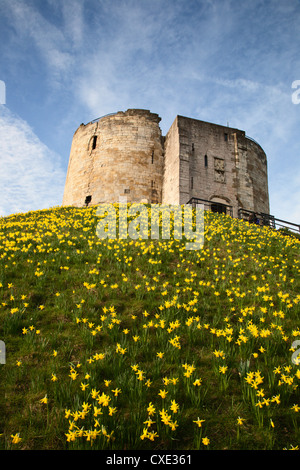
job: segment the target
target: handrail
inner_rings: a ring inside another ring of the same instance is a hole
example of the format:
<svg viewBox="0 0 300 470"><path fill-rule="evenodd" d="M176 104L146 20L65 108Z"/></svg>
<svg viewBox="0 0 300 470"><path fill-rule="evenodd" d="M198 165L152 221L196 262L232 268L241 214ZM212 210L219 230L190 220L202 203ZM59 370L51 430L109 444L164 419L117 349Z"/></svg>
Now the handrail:
<svg viewBox="0 0 300 470"><path fill-rule="evenodd" d="M232 206L227 204L222 203L222 202L207 200L195 197L193 197L185 204L190 204L194 202L195 201L206 202L210 204L223 204L221 205L225 206L229 208L232 208Z"/></svg>
<svg viewBox="0 0 300 470"><path fill-rule="evenodd" d="M220 203L222 202L215 201L211 201L199 198L193 197L186 203L189 204L197 204L199 201L199 203L204 205L205 206L209 206L209 209L212 210L212 207L213 205L221 207L220 208L220 209L224 208L226 210L224 211L219 210L221 211L219 212L225 212L232 216L233 213L233 209L231 205ZM212 211L215 212L217 211Z"/></svg>
<svg viewBox="0 0 300 470"><path fill-rule="evenodd" d="M297 224L290 222L282 220L281 219L275 218L276 221L289 224L290 225L292 225L298 228L300 232L300 225L298 224Z"/></svg>
<svg viewBox="0 0 300 470"><path fill-rule="evenodd" d="M103 118L108 116L112 116L118 113L116 112L112 112L114 113L109 113L100 117L97 118L89 122L88 123L88 124L97 122L98 121Z"/></svg>
<svg viewBox="0 0 300 470"><path fill-rule="evenodd" d="M245 135L246 138L252 141L258 145L259 145L260 148L261 146L256 140L251 137L247 135Z"/></svg>
<svg viewBox="0 0 300 470"><path fill-rule="evenodd" d="M244 213L245 215L248 214L256 215L258 219L261 218L264 222L268 222L267 225L272 225L274 229L275 227L276 229L276 225L283 228L286 228L293 231L298 232L300 233L300 225L291 222L276 218L275 216L268 214L256 212L250 210L239 208L238 213L240 219L241 214ZM287 226L288 224L289 225L294 226L292 227ZM279 222L286 225L282 225ZM296 227L295 230L293 227Z"/></svg>
<svg viewBox="0 0 300 470"><path fill-rule="evenodd" d="M260 212L256 212L248 209L238 208L238 218L243 218L241 214L248 215L253 215L253 222L260 224L261 221L263 225L272 227L272 228L276 229L276 225L278 227L285 228L292 231L300 233L300 225L295 223L279 219L272 215ZM211 206L215 204L218 205L218 204L226 209L226 214L228 209L230 215L232 216L232 206L230 205L215 201L211 201L195 197L191 197L186 204L196 204L197 202L202 203L211 210Z"/></svg>

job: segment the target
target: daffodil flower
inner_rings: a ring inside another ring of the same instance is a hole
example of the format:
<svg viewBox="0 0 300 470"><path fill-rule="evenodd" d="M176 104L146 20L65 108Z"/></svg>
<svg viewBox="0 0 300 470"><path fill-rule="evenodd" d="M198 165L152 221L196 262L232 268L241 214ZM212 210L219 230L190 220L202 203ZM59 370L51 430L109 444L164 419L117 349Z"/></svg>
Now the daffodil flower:
<svg viewBox="0 0 300 470"><path fill-rule="evenodd" d="M12 440L12 444L18 444L22 439L21 437L20 439L19 433L17 433L14 435L12 434L11 436Z"/></svg>

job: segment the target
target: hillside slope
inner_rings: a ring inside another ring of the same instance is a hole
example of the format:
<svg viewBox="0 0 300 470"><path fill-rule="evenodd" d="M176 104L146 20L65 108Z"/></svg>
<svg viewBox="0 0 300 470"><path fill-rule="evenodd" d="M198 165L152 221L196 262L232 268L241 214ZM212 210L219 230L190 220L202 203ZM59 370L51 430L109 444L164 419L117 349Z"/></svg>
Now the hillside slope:
<svg viewBox="0 0 300 470"><path fill-rule="evenodd" d="M299 240L222 215L205 212L205 241L202 250L186 250L184 240L165 240L99 239L96 233L98 219L93 208L57 208L0 218L0 338L6 345L6 364L0 364L0 448L7 449L269 449L296 448L299 443L299 395L300 367L296 358L300 350L299 307Z"/></svg>

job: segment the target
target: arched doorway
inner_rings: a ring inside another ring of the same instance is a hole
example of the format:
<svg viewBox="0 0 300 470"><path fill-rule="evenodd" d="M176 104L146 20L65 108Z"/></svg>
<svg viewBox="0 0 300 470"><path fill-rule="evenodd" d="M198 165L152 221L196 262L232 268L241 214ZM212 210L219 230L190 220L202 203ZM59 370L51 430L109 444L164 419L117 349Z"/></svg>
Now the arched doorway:
<svg viewBox="0 0 300 470"><path fill-rule="evenodd" d="M216 202L212 202L211 205L211 210L212 212L221 213L227 213L227 206L221 203Z"/></svg>
<svg viewBox="0 0 300 470"><path fill-rule="evenodd" d="M217 213L231 215L232 217L232 207L230 203L231 201L224 197L214 196L210 198L210 210L213 212Z"/></svg>

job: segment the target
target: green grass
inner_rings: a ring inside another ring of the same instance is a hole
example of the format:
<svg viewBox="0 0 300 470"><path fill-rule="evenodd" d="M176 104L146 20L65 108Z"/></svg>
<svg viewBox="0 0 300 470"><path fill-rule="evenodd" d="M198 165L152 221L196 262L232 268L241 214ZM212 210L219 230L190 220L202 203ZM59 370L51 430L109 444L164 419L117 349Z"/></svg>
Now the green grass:
<svg viewBox="0 0 300 470"><path fill-rule="evenodd" d="M185 240L100 240L96 234L97 219L94 208L79 209L68 207L21 214L0 219L0 339L6 344L6 364L0 364L0 449L174 449L178 450L207 449L290 449L299 446L299 396L300 366L292 361L292 343L300 339L299 320L299 240L267 228L262 228L222 215L205 213L205 242L202 250L185 250Z"/></svg>

